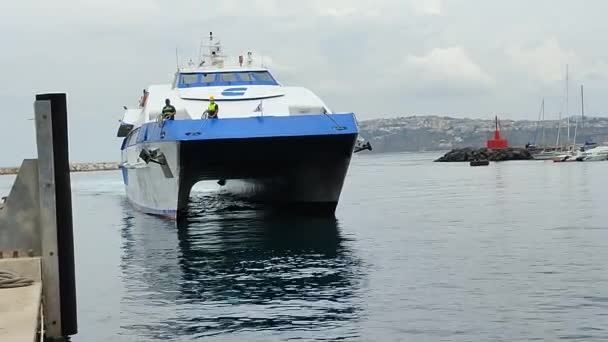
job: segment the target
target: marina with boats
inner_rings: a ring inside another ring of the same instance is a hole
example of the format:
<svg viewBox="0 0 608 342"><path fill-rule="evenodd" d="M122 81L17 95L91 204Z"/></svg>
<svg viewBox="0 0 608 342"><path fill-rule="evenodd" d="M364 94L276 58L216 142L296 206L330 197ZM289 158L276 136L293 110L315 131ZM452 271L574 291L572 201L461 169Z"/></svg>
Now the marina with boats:
<svg viewBox="0 0 608 342"><path fill-rule="evenodd" d="M569 69L566 65L565 89L566 137L564 142L562 130L562 115L560 110L559 114L556 143L552 146L548 145L545 138L545 100L543 99L541 103L541 108L539 113L537 135L535 139L540 138L542 146L537 146L535 142L527 144L526 147L531 153L532 157L537 160L551 160L554 162L597 161L608 160L608 154L605 153L606 146L598 146L593 140L586 140L582 143L577 142L577 137L584 131L585 115L584 86L580 85L580 117L574 117L574 126L572 130L571 119L569 109Z"/></svg>

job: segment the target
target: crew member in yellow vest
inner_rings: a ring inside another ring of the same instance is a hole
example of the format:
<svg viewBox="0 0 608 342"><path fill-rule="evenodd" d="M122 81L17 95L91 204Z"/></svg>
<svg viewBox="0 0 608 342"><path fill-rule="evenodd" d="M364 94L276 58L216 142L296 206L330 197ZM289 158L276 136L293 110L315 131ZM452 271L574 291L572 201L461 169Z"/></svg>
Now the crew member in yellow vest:
<svg viewBox="0 0 608 342"><path fill-rule="evenodd" d="M166 99L165 101L165 105L162 110L162 116L164 120L174 120L175 114L176 114L176 110L174 106L172 106L169 99Z"/></svg>
<svg viewBox="0 0 608 342"><path fill-rule="evenodd" d="M209 102L210 102L207 109L208 118L213 119L217 119L218 117L219 107L215 102L215 98L212 96L209 97Z"/></svg>

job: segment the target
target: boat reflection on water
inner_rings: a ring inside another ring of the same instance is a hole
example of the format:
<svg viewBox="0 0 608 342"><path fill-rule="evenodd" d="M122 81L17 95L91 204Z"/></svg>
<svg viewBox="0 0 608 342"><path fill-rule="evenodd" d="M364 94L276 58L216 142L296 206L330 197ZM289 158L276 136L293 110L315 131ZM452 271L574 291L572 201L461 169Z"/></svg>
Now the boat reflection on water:
<svg viewBox="0 0 608 342"><path fill-rule="evenodd" d="M125 314L124 317L137 317L139 321L126 322L122 328L124 335L152 339L172 339L222 335L223 340L242 339L246 333L246 340L267 337L271 329L273 336L292 337L307 337L307 333L323 331L333 338L358 337L358 332L352 330L353 324L342 324L361 316L357 298L363 274L360 262L347 247L348 241L341 236L338 221L334 218L316 218L280 215L224 195L195 195L187 215L177 223L142 215L125 218L123 264L127 291L122 306L138 311L141 315Z"/></svg>

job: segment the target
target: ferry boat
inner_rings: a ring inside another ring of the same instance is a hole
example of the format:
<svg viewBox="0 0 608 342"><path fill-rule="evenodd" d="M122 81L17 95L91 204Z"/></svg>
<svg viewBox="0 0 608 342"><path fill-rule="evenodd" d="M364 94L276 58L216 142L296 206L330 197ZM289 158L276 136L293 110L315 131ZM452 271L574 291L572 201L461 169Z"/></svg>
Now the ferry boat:
<svg viewBox="0 0 608 342"><path fill-rule="evenodd" d="M212 33L202 46L200 60L178 67L173 81L167 84L151 85L145 89L138 108L126 108L117 133L122 139L120 165L128 199L133 205L146 213L176 218L186 211L192 187L198 182L208 180L217 181L226 192L282 208L303 210L311 213L334 214L358 135L358 126L354 113L334 113L314 92L302 87L283 86L265 66L258 63L251 52L231 58L223 54L220 42ZM161 114L167 99L175 109L174 120L169 120ZM212 98L219 107L218 118L210 118L205 115Z"/></svg>

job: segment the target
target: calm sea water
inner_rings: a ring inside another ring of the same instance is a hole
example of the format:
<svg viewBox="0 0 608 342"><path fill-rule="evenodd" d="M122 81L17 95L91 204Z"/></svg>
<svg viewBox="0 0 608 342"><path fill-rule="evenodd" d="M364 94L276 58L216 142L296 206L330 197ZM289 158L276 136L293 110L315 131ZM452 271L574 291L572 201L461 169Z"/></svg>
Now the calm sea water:
<svg viewBox="0 0 608 342"><path fill-rule="evenodd" d="M347 341L554 341L559 339L581 341L607 341L608 333L608 163L507 162L474 169L465 164L439 164L430 162L437 154L356 155L350 170L335 220L281 216L244 202L215 194L207 184L198 187L190 217L181 225L135 212L125 201L119 172L73 174L73 188L79 318L80 333L72 341L189 341L195 339L226 341L342 340ZM6 194L13 177L1 177L0 192Z"/></svg>

